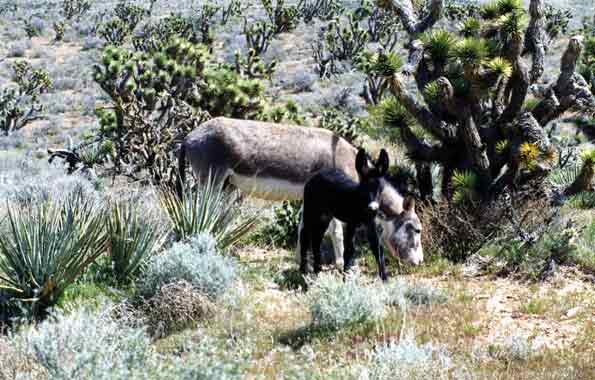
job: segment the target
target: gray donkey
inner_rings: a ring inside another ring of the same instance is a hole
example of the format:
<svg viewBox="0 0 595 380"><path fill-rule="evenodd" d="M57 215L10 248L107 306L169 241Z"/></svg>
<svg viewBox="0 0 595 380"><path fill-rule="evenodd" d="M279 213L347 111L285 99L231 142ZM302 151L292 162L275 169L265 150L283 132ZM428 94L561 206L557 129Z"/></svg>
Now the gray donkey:
<svg viewBox="0 0 595 380"><path fill-rule="evenodd" d="M203 182L210 173L249 194L259 198L273 200L298 200L303 198L304 186L313 175L324 169L339 169L355 182L359 180L355 165L357 149L343 139L325 129L294 126L219 117L204 123L186 137L180 150L179 157L180 182L185 182L186 156L199 182ZM421 244L421 225L412 200L405 200L392 185L383 179L381 183L379 202L379 213L376 222L382 229L382 239L392 255L412 264L417 265L423 261L423 252ZM342 268L344 247L341 222L334 220L330 227L337 265ZM300 262L300 249L298 245L296 259Z"/></svg>

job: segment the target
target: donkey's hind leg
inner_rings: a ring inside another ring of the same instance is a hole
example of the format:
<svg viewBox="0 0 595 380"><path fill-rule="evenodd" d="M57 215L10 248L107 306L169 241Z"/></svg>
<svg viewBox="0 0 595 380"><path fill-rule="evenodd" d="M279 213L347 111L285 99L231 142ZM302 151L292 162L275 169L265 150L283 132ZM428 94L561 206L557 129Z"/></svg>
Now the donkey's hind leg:
<svg viewBox="0 0 595 380"><path fill-rule="evenodd" d="M343 269L344 261L344 244L343 229L343 225L337 218L333 218L330 223L328 231L330 235L333 246L335 258L335 264L338 269Z"/></svg>

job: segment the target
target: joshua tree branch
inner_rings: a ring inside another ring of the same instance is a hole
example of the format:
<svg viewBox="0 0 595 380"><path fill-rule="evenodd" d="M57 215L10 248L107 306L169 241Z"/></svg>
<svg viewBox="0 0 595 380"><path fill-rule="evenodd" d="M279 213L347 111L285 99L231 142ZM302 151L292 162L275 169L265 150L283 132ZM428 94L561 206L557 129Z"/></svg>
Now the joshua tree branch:
<svg viewBox="0 0 595 380"><path fill-rule="evenodd" d="M423 20L418 20L415 14L412 0L378 0L377 2L378 6L391 10L399 16L404 27L410 35L416 35L425 31L436 23L440 19L443 7L443 0L432 0L429 13Z"/></svg>
<svg viewBox="0 0 595 380"><path fill-rule="evenodd" d="M441 163L449 161L452 155L451 148L440 145L433 145L425 141L418 138L408 125L403 125L399 127L403 140L407 146L408 154L410 158L416 161L431 162L441 162Z"/></svg>
<svg viewBox="0 0 595 380"><path fill-rule="evenodd" d="M468 151L468 157L474 168L478 170L478 174L485 179L490 179L490 173L489 171L490 165L485 144L481 140L481 138L471 111L468 109L464 111L464 122L460 124L460 132L463 140Z"/></svg>
<svg viewBox="0 0 595 380"><path fill-rule="evenodd" d="M581 75L576 72L577 63L582 51L582 36L575 36L570 39L569 44L561 59L561 72L556 82L545 91L546 97L534 108L533 113L534 117L538 120L541 125L545 125L550 121L555 119L571 108L581 110L592 110L595 106L595 97L590 90L589 85ZM557 103L557 108L551 108L556 105Z"/></svg>
<svg viewBox="0 0 595 380"><path fill-rule="evenodd" d="M535 83L542 75L544 71L544 64L546 48L546 34L544 26L545 22L544 11L544 0L531 0L529 8L530 18L529 24L525 36L525 52L529 52L532 54L531 83Z"/></svg>
<svg viewBox="0 0 595 380"><path fill-rule="evenodd" d="M419 34L423 33L430 28L441 18L444 0L432 0L430 4L430 10L427 16L420 21L415 14L412 0L377 0L377 6L388 9L397 14L401 21L403 26L410 36L411 41L409 45L409 54L408 63L402 72L407 74L411 73L415 73L423 55L423 49L421 43L418 39Z"/></svg>
<svg viewBox="0 0 595 380"><path fill-rule="evenodd" d="M408 91L404 87L398 74L392 77L390 88L393 95L397 97L410 114L414 116L421 126L440 140L443 141L453 140L456 136L456 131L445 122L436 117L429 109L422 104L418 102L416 98Z"/></svg>

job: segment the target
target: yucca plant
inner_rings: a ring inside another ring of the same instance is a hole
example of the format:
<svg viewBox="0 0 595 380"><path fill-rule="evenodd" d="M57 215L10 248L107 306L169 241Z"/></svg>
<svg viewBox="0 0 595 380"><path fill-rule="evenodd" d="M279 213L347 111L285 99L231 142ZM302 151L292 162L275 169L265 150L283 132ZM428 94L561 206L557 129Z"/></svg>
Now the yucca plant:
<svg viewBox="0 0 595 380"><path fill-rule="evenodd" d="M210 233L217 242L218 248L224 250L240 240L256 226L258 218L256 214L248 215L243 214L240 206L241 200L239 193L235 191L231 192L224 189L224 182L217 180L215 176L209 175L208 179L197 187L196 192L189 189L184 190L181 197L170 189L163 190L160 195L160 204L169 217L174 234L179 241L203 232Z"/></svg>
<svg viewBox="0 0 595 380"><path fill-rule="evenodd" d="M461 22L459 29L459 33L464 37L479 37L481 26L480 22L477 18L471 17Z"/></svg>
<svg viewBox="0 0 595 380"><path fill-rule="evenodd" d="M134 203L120 201L113 203L107 216L107 248L113 273L117 282L123 284L130 280L138 271L140 267L151 254L161 248L167 235L154 219L141 215L141 211L138 205Z"/></svg>
<svg viewBox="0 0 595 380"><path fill-rule="evenodd" d="M424 49L426 53L434 62L443 64L446 63L457 43L457 40L455 36L449 32L444 30L435 30L427 33L422 36L422 41L424 45Z"/></svg>
<svg viewBox="0 0 595 380"><path fill-rule="evenodd" d="M473 202L477 199L477 191L479 179L477 175L473 172L469 171L455 171L452 177L452 182L454 191L453 196L453 201L457 204L461 205L466 203Z"/></svg>
<svg viewBox="0 0 595 380"><path fill-rule="evenodd" d="M65 291L105 249L105 231L103 227L103 209L94 201L84 197L81 193L74 193L62 200L49 200L39 203L20 207L7 204L7 232L0 236L0 289L5 297L20 304L33 316L43 316L46 310L57 302Z"/></svg>
<svg viewBox="0 0 595 380"><path fill-rule="evenodd" d="M488 54L488 47L485 40L478 38L466 38L457 43L453 50L453 56L457 58L465 65L471 65L476 66L482 63Z"/></svg>

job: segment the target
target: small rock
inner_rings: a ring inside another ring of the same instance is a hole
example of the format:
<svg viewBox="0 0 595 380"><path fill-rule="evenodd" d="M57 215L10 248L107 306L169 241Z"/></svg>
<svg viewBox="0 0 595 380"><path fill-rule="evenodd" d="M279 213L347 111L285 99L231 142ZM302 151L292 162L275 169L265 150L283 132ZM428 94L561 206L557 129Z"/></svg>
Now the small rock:
<svg viewBox="0 0 595 380"><path fill-rule="evenodd" d="M568 318L572 318L576 317L576 316L580 310L580 307L574 307L567 311L566 316Z"/></svg>

